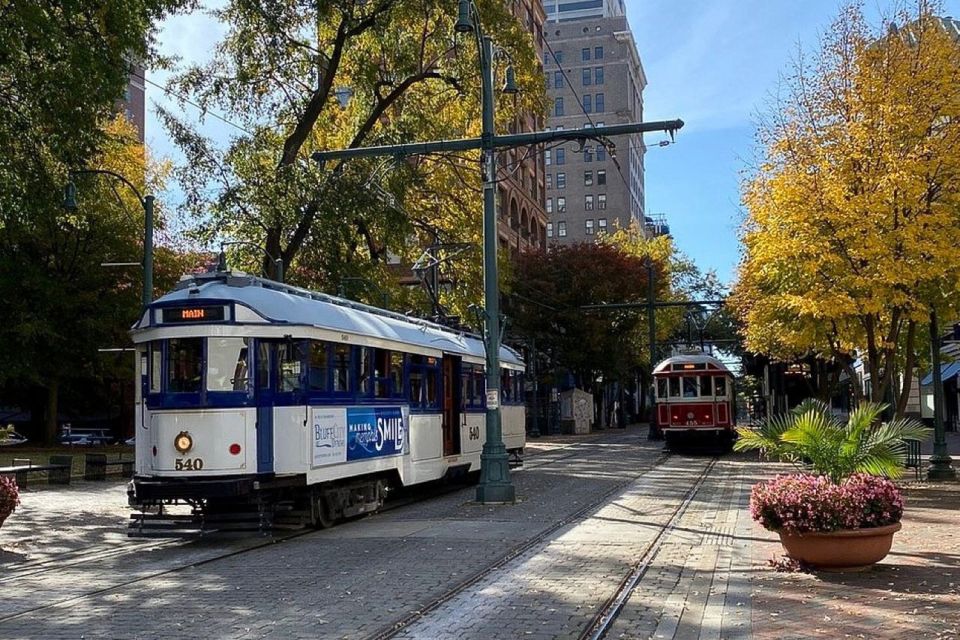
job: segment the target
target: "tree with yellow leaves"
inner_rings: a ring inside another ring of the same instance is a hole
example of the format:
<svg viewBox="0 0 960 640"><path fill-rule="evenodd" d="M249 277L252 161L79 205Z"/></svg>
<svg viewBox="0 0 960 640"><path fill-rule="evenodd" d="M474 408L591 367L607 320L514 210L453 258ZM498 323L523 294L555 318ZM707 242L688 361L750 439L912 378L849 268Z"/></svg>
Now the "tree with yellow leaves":
<svg viewBox="0 0 960 640"><path fill-rule="evenodd" d="M877 402L893 396L898 415L905 409L916 359L919 326L924 326L931 310L955 314L960 262L960 186L957 182L960 154L960 47L937 16L940 5L921 0L912 13L901 12L892 23L904 26L870 29L857 2L846 6L823 38L814 58L799 57L782 93L759 127L760 161L742 185L747 217L742 234L744 252L733 297L749 349L786 360L811 353L843 363L855 381L850 358L861 357L870 376L869 394Z"/></svg>

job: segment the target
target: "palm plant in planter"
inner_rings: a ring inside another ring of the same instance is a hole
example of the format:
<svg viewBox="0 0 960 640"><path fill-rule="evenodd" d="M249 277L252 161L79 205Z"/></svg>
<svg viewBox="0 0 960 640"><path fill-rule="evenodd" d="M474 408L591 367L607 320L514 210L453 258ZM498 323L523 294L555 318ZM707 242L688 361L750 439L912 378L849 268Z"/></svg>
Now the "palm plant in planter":
<svg viewBox="0 0 960 640"><path fill-rule="evenodd" d="M902 475L907 451L906 440L924 440L932 431L913 419L898 419L883 424L880 419L886 405L866 403L851 413L846 423L833 416L827 405L808 399L788 414L774 417L762 423L758 429L738 429L739 437L734 449L741 451L760 450L766 459L794 463L799 472L754 485L751 497L751 514L763 527L778 533L789 556L815 566L826 567L861 566L877 562L889 552L893 534L899 530L903 506L901 492L889 479Z"/></svg>
<svg viewBox="0 0 960 640"><path fill-rule="evenodd" d="M16 508L20 503L18 486L13 478L6 476L0 476L0 526L6 519Z"/></svg>

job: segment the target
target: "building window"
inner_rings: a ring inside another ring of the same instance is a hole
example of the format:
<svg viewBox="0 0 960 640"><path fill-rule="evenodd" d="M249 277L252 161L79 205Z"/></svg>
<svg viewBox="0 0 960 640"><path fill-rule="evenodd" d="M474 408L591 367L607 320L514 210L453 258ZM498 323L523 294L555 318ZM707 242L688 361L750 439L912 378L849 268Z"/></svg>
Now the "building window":
<svg viewBox="0 0 960 640"><path fill-rule="evenodd" d="M584 211L590 211L594 210L594 197L591 193L585 196L584 205Z"/></svg>
<svg viewBox="0 0 960 640"><path fill-rule="evenodd" d="M605 218L599 218L598 221L598 231L601 232L605 232L607 229L607 219Z"/></svg>
<svg viewBox="0 0 960 640"><path fill-rule="evenodd" d="M585 235L594 235L594 219L586 219L585 222Z"/></svg>
<svg viewBox="0 0 960 640"><path fill-rule="evenodd" d="M566 185L565 172L558 172L556 178L556 185L557 189L564 189Z"/></svg>
<svg viewBox="0 0 960 640"><path fill-rule="evenodd" d="M583 160L585 162L592 162L593 160L593 153L592 149L588 148L585 148L583 154L584 155Z"/></svg>
<svg viewBox="0 0 960 640"><path fill-rule="evenodd" d="M553 228L553 223L548 221L546 231L546 235L548 238L552 238L554 233Z"/></svg>
<svg viewBox="0 0 960 640"><path fill-rule="evenodd" d="M584 171L584 186L593 186L593 171Z"/></svg>
<svg viewBox="0 0 960 640"><path fill-rule="evenodd" d="M544 157L545 165L549 167L552 163L552 153L549 149L544 151Z"/></svg>
<svg viewBox="0 0 960 640"><path fill-rule="evenodd" d="M554 53L554 57L558 65L562 64L563 60L563 51L555 51Z"/></svg>
<svg viewBox="0 0 960 640"><path fill-rule="evenodd" d="M604 113L604 93L599 93L595 95L594 106L596 113Z"/></svg>
<svg viewBox="0 0 960 640"><path fill-rule="evenodd" d="M607 194L599 194L598 199L597 206L599 210L605 210L607 201ZM604 220L604 224L605 226L605 219L600 220Z"/></svg>
<svg viewBox="0 0 960 640"><path fill-rule="evenodd" d="M566 197L557 197L557 206L556 213L566 213Z"/></svg>
<svg viewBox="0 0 960 640"><path fill-rule="evenodd" d="M597 170L597 185L599 186L606 185L606 170ZM599 147L597 155L599 160Z"/></svg>
<svg viewBox="0 0 960 640"><path fill-rule="evenodd" d="M594 84L599 85L604 85L604 67L596 67L594 70Z"/></svg>
<svg viewBox="0 0 960 640"><path fill-rule="evenodd" d="M553 212L553 198L552 197L546 199L546 213L550 214L551 213Z"/></svg>
<svg viewBox="0 0 960 640"><path fill-rule="evenodd" d="M557 233L558 237L566 237L567 233L566 226L566 221L559 221L557 224Z"/></svg>
<svg viewBox="0 0 960 640"><path fill-rule="evenodd" d="M592 82L592 76L590 68L584 68L582 71L582 86L590 86Z"/></svg>
<svg viewBox="0 0 960 640"><path fill-rule="evenodd" d="M551 76L549 71L545 72L545 86L547 90L551 89L552 85Z"/></svg>
<svg viewBox="0 0 960 640"><path fill-rule="evenodd" d="M606 150L604 146L598 145L596 148L596 159L598 162L602 162L606 160Z"/></svg>
<svg viewBox="0 0 960 640"><path fill-rule="evenodd" d="M563 71L554 71L554 88L562 88L564 84Z"/></svg>
<svg viewBox="0 0 960 640"><path fill-rule="evenodd" d="M600 60L604 58L604 51L602 46L597 46L594 50L594 57L596 60ZM589 59L589 51L588 53L588 57L583 59Z"/></svg>
<svg viewBox="0 0 960 640"><path fill-rule="evenodd" d="M564 98L560 97L555 98L554 113L555 116L564 116L564 110L563 99Z"/></svg>
<svg viewBox="0 0 960 640"><path fill-rule="evenodd" d="M562 148L558 148L556 151L556 164L561 165L565 164L565 150Z"/></svg>
<svg viewBox="0 0 960 640"><path fill-rule="evenodd" d="M553 174L549 173L546 174L546 188L548 189L552 189L553 187Z"/></svg>
<svg viewBox="0 0 960 640"><path fill-rule="evenodd" d="M590 48L583 48L582 51L581 58L582 56L582 61L589 61L590 59L591 51L590 53Z"/></svg>
<svg viewBox="0 0 960 640"><path fill-rule="evenodd" d="M591 95L585 94L582 99L583 103L583 108L585 113L592 113L592 104Z"/></svg>

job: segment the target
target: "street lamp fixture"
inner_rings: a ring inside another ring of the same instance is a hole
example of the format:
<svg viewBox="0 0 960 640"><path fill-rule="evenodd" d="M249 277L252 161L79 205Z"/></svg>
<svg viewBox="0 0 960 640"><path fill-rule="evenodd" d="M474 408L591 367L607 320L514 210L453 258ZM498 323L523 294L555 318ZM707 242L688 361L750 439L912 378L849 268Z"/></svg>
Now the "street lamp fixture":
<svg viewBox="0 0 960 640"><path fill-rule="evenodd" d="M144 256L141 265L144 271L144 279L142 295L142 305L145 309L152 301L153 295L153 234L155 197L151 195L142 196L139 190L126 178L120 174L109 170L101 169L79 169L68 172L71 178L77 175L102 175L111 177L123 183L133 192L145 213L144 226ZM77 187L73 181L69 180L64 188L64 194L63 207L70 212L78 210L77 193Z"/></svg>
<svg viewBox="0 0 960 640"><path fill-rule="evenodd" d="M460 0L458 8L458 18L454 28L457 33L468 33L474 31L475 27L471 15L471 0Z"/></svg>

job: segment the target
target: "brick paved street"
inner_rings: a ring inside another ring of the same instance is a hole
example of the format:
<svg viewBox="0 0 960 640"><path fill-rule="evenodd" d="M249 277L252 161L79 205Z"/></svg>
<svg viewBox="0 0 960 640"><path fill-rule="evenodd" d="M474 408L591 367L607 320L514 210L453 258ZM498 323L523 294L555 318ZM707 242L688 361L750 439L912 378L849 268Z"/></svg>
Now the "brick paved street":
<svg viewBox="0 0 960 640"><path fill-rule="evenodd" d="M646 441L644 431L634 428L577 438L547 438L531 443L526 469L515 474L519 503L511 506L480 506L472 503L472 487L264 547L264 539L154 542L124 538L127 515L123 483L79 483L69 488L34 488L24 494L24 505L0 528L0 638L365 638L407 619L398 638L579 638L634 565L643 568L637 587L608 631L607 638L960 638L960 486L907 482L907 514L891 555L877 567L861 573L779 573L767 564L781 553L776 537L751 522L747 506L750 484L779 470L750 456L727 455L713 466L688 504L682 499L711 460L708 456L663 456L659 443ZM433 607L435 599L463 587ZM472 581L494 563L498 568Z"/></svg>

